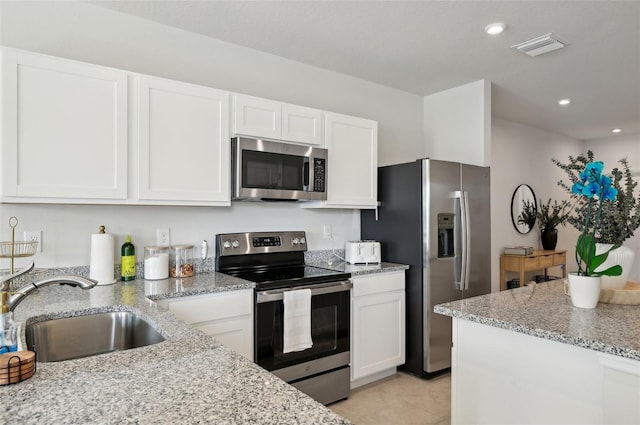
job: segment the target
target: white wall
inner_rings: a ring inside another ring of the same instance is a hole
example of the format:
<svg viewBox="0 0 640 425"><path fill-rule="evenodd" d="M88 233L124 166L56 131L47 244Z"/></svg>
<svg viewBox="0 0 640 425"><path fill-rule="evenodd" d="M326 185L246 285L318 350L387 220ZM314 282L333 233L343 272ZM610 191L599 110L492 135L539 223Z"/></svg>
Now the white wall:
<svg viewBox="0 0 640 425"><path fill-rule="evenodd" d="M593 151L595 159L600 160L604 162L606 171L620 165L617 161L622 158L626 158L632 171L634 170L635 180L640 182L640 134L626 135L621 135L600 139L589 140L584 143L584 153L588 150ZM634 281L640 281L640 229L635 231L634 236L627 240L624 244L635 251L635 259L634 264L628 279ZM636 187L636 196L640 198L640 187Z"/></svg>
<svg viewBox="0 0 640 425"><path fill-rule="evenodd" d="M541 250L540 233L537 225L530 233L523 235L517 232L511 222L511 196L519 184L529 184L533 189L537 198L546 202L548 198L559 200L568 199L568 195L556 184L558 180L565 178L565 173L550 161L554 157L566 162L568 155L576 155L583 151L583 145L581 141L569 138L536 128L498 118L493 118L492 125L491 169L492 283L493 292L499 290L499 259L504 247L514 245L530 246ZM558 243L556 249L567 250L568 271L576 268L572 255L578 234L571 226L561 227L558 233ZM561 271L556 268L548 270L551 275L560 275ZM507 280L518 275L508 275Z"/></svg>
<svg viewBox="0 0 640 425"><path fill-rule="evenodd" d="M375 120L379 123L379 164L384 165L411 161L424 156L422 141L422 97L369 82L151 22L82 2L48 1L11 2L0 1L0 44L6 46L229 90ZM0 205L0 237L7 239L9 217L15 214L20 220L19 230L44 230L44 251L35 257L37 267L83 265L89 263L88 238L102 224L121 238L130 232L141 254L143 246L154 242L156 225L171 226L174 241L189 243L209 239L217 232L282 229L305 230L310 234L309 245L311 250L343 247L344 241L359 238L359 212L348 210L321 211L301 210L295 205L282 205L235 203L232 208L190 208L111 206ZM334 224L335 242L318 237L324 223Z"/></svg>
<svg viewBox="0 0 640 425"><path fill-rule="evenodd" d="M488 80L481 80L424 97L424 138L427 157L437 159L481 166L489 166L491 161L491 84Z"/></svg>

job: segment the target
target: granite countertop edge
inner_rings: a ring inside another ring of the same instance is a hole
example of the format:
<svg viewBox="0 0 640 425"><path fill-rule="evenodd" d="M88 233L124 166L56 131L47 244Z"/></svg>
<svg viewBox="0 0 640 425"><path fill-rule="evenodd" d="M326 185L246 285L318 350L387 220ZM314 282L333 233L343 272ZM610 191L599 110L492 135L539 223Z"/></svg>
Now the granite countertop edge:
<svg viewBox="0 0 640 425"><path fill-rule="evenodd" d="M594 328L599 328L598 323L594 324L592 315L598 313L597 308L604 309L622 314L634 311L633 306L607 306L600 304L595 310L575 308L567 304L567 299L562 303L550 304L557 310L550 317L536 317L538 313L548 313L550 310L537 310L533 308L524 308L520 313L527 316L526 322L516 319L511 320L503 317L505 313L514 313L512 306L505 306L501 309L499 303L505 301L508 290L472 298L438 305L434 306L434 312L456 318L553 341L567 344L628 359L640 361L640 347L626 346L625 342L608 341L609 334L606 330L600 334L594 332L588 333ZM574 328L560 326L552 321L557 320L562 321L568 317L570 322L574 316L581 325ZM560 286L565 286L562 279L557 281L538 284L536 286L545 285L553 288L557 291ZM523 292L530 289L526 287L510 290ZM556 297L567 298L564 294L556 293ZM532 305L537 301L534 296ZM492 308L485 309L490 304ZM621 316L621 323L625 323Z"/></svg>

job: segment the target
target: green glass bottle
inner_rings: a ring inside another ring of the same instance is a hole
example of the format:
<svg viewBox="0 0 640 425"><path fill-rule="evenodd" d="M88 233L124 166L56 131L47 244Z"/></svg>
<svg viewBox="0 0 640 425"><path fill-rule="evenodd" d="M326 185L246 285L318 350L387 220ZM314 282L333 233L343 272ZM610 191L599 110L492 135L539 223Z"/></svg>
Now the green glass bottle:
<svg viewBox="0 0 640 425"><path fill-rule="evenodd" d="M135 280L136 276L136 265L135 250L134 246L131 242L131 238L128 234L121 249L121 281L130 281Z"/></svg>

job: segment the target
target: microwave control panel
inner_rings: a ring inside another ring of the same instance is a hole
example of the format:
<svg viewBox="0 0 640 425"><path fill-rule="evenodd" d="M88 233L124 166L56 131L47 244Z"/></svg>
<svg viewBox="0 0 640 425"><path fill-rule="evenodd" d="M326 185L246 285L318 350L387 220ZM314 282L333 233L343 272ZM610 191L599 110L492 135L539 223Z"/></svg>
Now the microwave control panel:
<svg viewBox="0 0 640 425"><path fill-rule="evenodd" d="M313 191L320 192L325 192L325 180L326 160L323 158L313 158L314 166L314 182Z"/></svg>

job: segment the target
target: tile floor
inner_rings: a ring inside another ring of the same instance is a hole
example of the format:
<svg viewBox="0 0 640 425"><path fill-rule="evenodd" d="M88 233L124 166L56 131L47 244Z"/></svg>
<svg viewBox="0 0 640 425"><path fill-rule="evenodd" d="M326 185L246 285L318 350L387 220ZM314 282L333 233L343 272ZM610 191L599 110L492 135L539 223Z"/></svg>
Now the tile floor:
<svg viewBox="0 0 640 425"><path fill-rule="evenodd" d="M348 419L357 425L381 424L388 425L446 425L450 424L450 397L451 385L450 374L445 374L429 380L421 379L409 374L401 372L395 375L380 381L352 390L350 397L346 400L328 406L335 412Z"/></svg>

